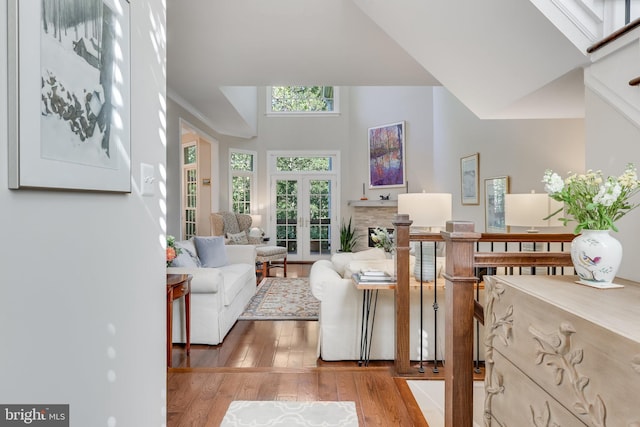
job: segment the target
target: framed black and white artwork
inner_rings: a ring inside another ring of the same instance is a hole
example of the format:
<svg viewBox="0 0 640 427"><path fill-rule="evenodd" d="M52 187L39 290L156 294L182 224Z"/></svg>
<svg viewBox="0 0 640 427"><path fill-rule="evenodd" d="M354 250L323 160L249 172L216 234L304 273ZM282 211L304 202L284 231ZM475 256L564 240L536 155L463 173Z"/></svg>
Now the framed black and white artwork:
<svg viewBox="0 0 640 427"><path fill-rule="evenodd" d="M130 135L130 3L124 0L9 0L9 168L9 189L25 188L121 192L131 192Z"/></svg>

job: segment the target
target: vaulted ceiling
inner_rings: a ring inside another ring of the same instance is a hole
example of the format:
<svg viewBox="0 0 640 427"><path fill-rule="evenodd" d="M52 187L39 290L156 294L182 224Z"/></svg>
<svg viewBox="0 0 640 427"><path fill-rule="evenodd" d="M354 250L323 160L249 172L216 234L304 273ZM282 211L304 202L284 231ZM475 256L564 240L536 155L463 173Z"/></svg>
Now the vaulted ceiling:
<svg viewBox="0 0 640 427"><path fill-rule="evenodd" d="M575 117L581 115L583 91L581 65L586 58L526 0L503 0L491 3L468 0L453 2L437 0L270 0L167 0L167 83L169 96L189 109L220 133L250 138L256 131L232 94L239 95L238 86L247 89L258 86L298 84L317 84L349 86L444 85L480 117Z"/></svg>

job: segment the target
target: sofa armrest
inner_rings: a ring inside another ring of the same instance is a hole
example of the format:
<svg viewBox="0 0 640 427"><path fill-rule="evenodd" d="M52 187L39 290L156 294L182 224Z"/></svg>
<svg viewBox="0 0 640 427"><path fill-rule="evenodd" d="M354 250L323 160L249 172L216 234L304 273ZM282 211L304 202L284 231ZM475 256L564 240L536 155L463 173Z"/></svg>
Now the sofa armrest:
<svg viewBox="0 0 640 427"><path fill-rule="evenodd" d="M222 273L219 269L215 268L169 267L167 269L167 274L191 274L193 277L191 283L191 293L217 293L221 291L223 283L223 277Z"/></svg>
<svg viewBox="0 0 640 427"><path fill-rule="evenodd" d="M256 260L256 247L253 245L226 245L225 248L228 261L228 264L255 264Z"/></svg>

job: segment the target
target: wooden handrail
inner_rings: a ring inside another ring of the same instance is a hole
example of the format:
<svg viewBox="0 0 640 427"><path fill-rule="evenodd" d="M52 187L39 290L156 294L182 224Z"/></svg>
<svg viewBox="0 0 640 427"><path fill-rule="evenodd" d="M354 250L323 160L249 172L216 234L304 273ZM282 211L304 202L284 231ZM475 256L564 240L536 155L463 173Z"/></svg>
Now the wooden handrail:
<svg viewBox="0 0 640 427"><path fill-rule="evenodd" d="M608 36L599 41L587 48L586 53L592 53L627 33L640 26L640 18L638 18L621 28L612 33Z"/></svg>
<svg viewBox="0 0 640 427"><path fill-rule="evenodd" d="M632 86L640 86L640 76L639 76L635 78L634 78L629 81L629 85Z"/></svg>
<svg viewBox="0 0 640 427"><path fill-rule="evenodd" d="M574 234L564 233L489 233L483 233L478 241L485 242L549 242L553 243L566 242L571 242L576 237Z"/></svg>
<svg viewBox="0 0 640 427"><path fill-rule="evenodd" d="M493 267L527 267L531 266L546 267L568 267L573 265L571 259L571 254L567 252L484 252L480 253L476 253L474 257L474 266L482 268Z"/></svg>
<svg viewBox="0 0 640 427"><path fill-rule="evenodd" d="M563 243L571 242L576 236L570 233L482 233L477 241L484 242L537 242ZM409 236L410 241L421 241L425 242L430 241L434 241L439 242L444 240L444 239L441 233L420 233L412 232Z"/></svg>

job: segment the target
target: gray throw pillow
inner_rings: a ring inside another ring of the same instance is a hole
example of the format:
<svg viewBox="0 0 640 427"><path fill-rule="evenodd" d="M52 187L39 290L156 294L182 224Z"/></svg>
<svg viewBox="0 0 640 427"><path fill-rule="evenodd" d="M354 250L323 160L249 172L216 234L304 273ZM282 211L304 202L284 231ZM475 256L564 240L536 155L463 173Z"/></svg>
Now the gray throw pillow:
<svg viewBox="0 0 640 427"><path fill-rule="evenodd" d="M203 237L199 236L195 236L194 239L198 257L203 267L214 268L223 266L228 264L228 261L224 244L224 238L221 236Z"/></svg>

